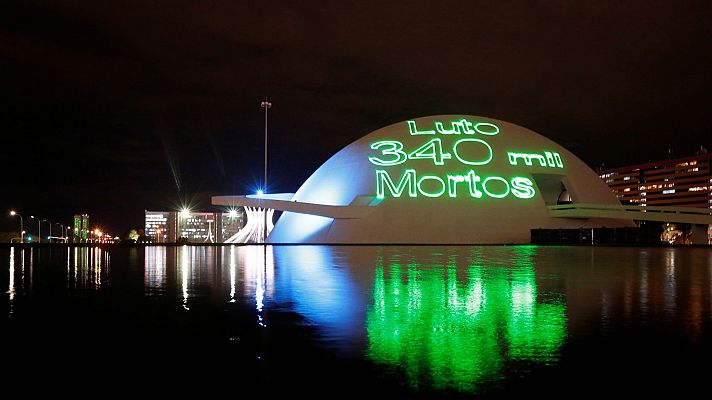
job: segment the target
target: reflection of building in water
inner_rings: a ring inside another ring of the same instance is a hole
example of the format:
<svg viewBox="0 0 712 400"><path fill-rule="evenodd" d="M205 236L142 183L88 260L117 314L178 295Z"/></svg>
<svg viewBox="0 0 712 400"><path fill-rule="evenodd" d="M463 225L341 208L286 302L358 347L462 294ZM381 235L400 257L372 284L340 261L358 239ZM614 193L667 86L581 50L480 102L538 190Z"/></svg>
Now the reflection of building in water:
<svg viewBox="0 0 712 400"><path fill-rule="evenodd" d="M394 258L385 267L382 260L378 262L373 294L373 304L368 311L366 326L369 343L367 356L376 361L396 366L402 366L414 386L418 386L426 368L436 387L471 391L476 384L484 379L497 376L507 359L548 362L556 360L567 331L565 307L560 296L553 296L548 302L538 301L534 267L526 261L508 268L472 266L465 270L449 264L445 269L421 269L414 263L405 263Z"/></svg>
<svg viewBox="0 0 712 400"><path fill-rule="evenodd" d="M145 210L145 234L152 241L156 243L174 243L180 241L191 243L222 243L239 233L244 224L244 212L241 208L225 212L195 212L186 210L181 212L173 211L153 211Z"/></svg>
<svg viewBox="0 0 712 400"><path fill-rule="evenodd" d="M161 295L165 293L166 281L166 256L167 248L163 246L147 246L144 250L144 287L147 295ZM171 252L175 249L171 248Z"/></svg>
<svg viewBox="0 0 712 400"><path fill-rule="evenodd" d="M71 256L67 258L67 280L69 288L80 289L93 289L97 290L109 283L110 267L110 256L108 252L98 247L75 247L70 250Z"/></svg>

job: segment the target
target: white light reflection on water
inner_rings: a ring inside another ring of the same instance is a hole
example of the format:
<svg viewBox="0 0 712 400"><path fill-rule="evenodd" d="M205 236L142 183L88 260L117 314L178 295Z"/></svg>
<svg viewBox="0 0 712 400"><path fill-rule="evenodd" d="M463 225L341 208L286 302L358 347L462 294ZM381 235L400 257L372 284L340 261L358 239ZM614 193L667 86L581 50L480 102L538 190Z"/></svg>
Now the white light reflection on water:
<svg viewBox="0 0 712 400"><path fill-rule="evenodd" d="M34 253L34 249L30 247L29 262L29 288L31 289L33 286L33 265Z"/></svg>
<svg viewBox="0 0 712 400"><path fill-rule="evenodd" d="M69 289L70 287L70 280L69 278L71 274L71 252L68 248L67 250L67 254L66 267L67 265L66 274L66 288Z"/></svg>
<svg viewBox="0 0 712 400"><path fill-rule="evenodd" d="M9 287L7 292L9 295L9 316L12 316L13 312L13 306L15 295L15 265L14 267L15 261L14 256L15 248L11 246L10 250L9 273Z"/></svg>
<svg viewBox="0 0 712 400"><path fill-rule="evenodd" d="M273 289L274 277L274 271L273 246L247 246L242 248L242 262L244 270L244 280L250 287L254 288L255 307L258 313L258 324L263 327L267 327L263 312L265 304L265 298L269 289Z"/></svg>
<svg viewBox="0 0 712 400"><path fill-rule="evenodd" d="M94 278L94 285L96 289L100 288L102 283L101 278L101 263L103 259L102 256L102 249L98 247L94 249L94 258L92 267Z"/></svg>
<svg viewBox="0 0 712 400"><path fill-rule="evenodd" d="M235 250L235 246L231 244L230 249L229 261L230 271L230 285L231 289L230 294L230 302L233 303L235 302L236 284L236 267Z"/></svg>
<svg viewBox="0 0 712 400"><path fill-rule="evenodd" d="M668 250L665 255L665 281L663 293L665 310L668 315L672 315L675 314L677 293L676 286L676 273L675 252Z"/></svg>
<svg viewBox="0 0 712 400"><path fill-rule="evenodd" d="M165 293L166 279L166 247L150 246L145 248L144 265L144 291L149 295L160 295Z"/></svg>
<svg viewBox="0 0 712 400"><path fill-rule="evenodd" d="M25 249L22 249L20 252L21 274L20 272L20 286L22 289L23 294L24 292L24 284L25 264L25 256L24 258L25 253Z"/></svg>
<svg viewBox="0 0 712 400"><path fill-rule="evenodd" d="M183 307L186 311L190 309L187 304L189 295L188 290L189 269L192 267L191 259L191 255L193 248L185 245L180 248L181 255L179 267L181 274L181 279L183 299Z"/></svg>
<svg viewBox="0 0 712 400"><path fill-rule="evenodd" d="M109 284L109 273L110 253L98 247L93 248L81 247L75 247L72 249L67 249L66 274L66 285L67 289L89 289L98 290Z"/></svg>

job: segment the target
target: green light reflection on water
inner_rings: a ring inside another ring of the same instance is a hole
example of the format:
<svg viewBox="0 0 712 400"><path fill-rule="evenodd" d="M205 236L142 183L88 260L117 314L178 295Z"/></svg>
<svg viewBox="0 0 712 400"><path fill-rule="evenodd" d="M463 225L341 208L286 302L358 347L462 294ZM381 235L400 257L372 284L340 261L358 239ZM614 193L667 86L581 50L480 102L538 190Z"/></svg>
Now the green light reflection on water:
<svg viewBox="0 0 712 400"><path fill-rule="evenodd" d="M566 335L566 318L565 307L561 296L547 296L546 302L537 299L537 288L535 270L530 258L536 250L530 247L516 247L513 251L511 262L508 266L482 266L470 261L466 267L458 268L456 258L450 257L439 266L422 267L411 260L404 265L397 259L390 260L385 267L383 257L377 259L372 305L368 309L366 323L368 342L367 356L372 360L402 369L412 387L431 385L436 388L475 391L479 382L498 379L507 360L544 363L555 362Z"/></svg>

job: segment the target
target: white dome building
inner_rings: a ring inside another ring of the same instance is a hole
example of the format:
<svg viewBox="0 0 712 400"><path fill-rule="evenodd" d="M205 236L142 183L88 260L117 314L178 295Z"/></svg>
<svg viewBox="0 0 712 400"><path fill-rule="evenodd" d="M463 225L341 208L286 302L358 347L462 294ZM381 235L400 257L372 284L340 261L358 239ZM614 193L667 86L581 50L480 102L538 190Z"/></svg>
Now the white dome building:
<svg viewBox="0 0 712 400"><path fill-rule="evenodd" d="M377 130L350 144L333 156L312 174L296 193L270 196L219 196L213 198L213 204L272 208L284 211L267 238L270 243L478 244L501 243L530 243L530 229L614 227L634 226L630 220L553 217L548 206L572 202L614 206L620 204L603 181L580 159L556 143L528 129L499 120L467 115L438 115L400 122Z"/></svg>

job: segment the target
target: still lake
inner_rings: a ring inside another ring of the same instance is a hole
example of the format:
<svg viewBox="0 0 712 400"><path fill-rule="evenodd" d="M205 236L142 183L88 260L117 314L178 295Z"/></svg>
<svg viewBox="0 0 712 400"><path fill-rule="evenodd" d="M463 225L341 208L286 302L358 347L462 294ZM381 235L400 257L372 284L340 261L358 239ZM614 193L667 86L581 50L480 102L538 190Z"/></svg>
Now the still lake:
<svg viewBox="0 0 712 400"><path fill-rule="evenodd" d="M582 395L659 394L665 391L681 395L707 389L712 355L712 249L703 247L667 248L497 246L223 246L73 247L0 247L4 266L1 271L0 332L5 362L14 369L6 378L42 382L47 379L68 380L67 392L75 392L86 374L103 376L114 391L130 390L144 384L159 385L161 395L234 389L242 393L334 395L393 395L405 397L496 397L539 394L569 398ZM106 386L90 378L83 385L93 391Z"/></svg>

